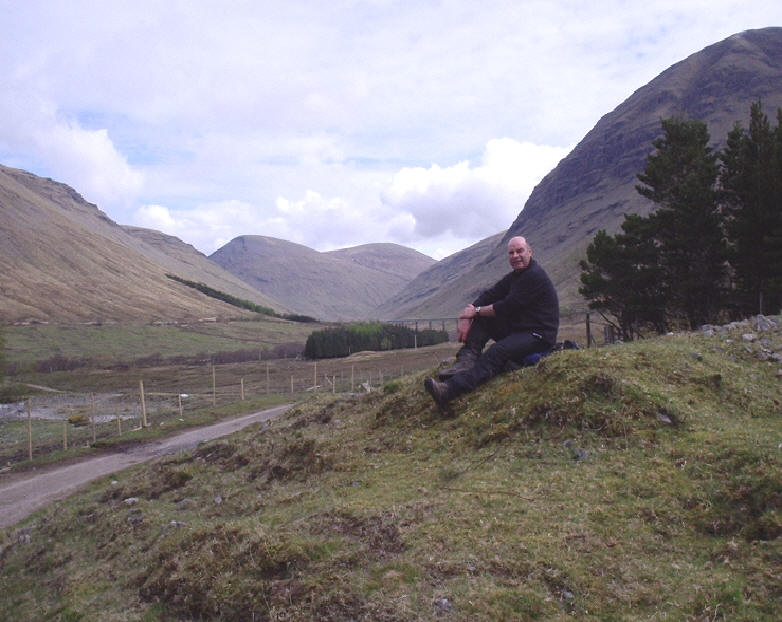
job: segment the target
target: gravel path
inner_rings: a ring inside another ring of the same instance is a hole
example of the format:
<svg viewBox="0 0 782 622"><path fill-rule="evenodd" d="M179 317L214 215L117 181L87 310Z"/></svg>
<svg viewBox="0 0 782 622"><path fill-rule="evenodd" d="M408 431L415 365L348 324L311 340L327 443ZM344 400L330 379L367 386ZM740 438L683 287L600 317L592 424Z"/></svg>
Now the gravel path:
<svg viewBox="0 0 782 622"><path fill-rule="evenodd" d="M158 441L145 443L121 452L86 459L64 466L55 466L30 473L14 474L0 479L0 528L13 525L50 502L67 497L83 485L94 479L164 455L195 447L198 443L227 435L256 422L273 419L288 409L290 404L269 409L178 434Z"/></svg>

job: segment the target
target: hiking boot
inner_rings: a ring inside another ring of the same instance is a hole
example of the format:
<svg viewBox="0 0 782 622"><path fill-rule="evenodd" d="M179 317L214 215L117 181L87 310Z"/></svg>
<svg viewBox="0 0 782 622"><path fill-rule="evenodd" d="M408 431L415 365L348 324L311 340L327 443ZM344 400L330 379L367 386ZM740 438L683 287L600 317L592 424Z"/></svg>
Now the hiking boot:
<svg viewBox="0 0 782 622"><path fill-rule="evenodd" d="M446 383L438 381L431 377L426 377L424 384L425 388L441 411L447 414L451 412L449 405L450 397L450 392Z"/></svg>
<svg viewBox="0 0 782 622"><path fill-rule="evenodd" d="M439 372L439 377L441 381L446 380L456 375L472 368L475 364L480 354L466 347L464 347L456 354L456 361L454 365Z"/></svg>

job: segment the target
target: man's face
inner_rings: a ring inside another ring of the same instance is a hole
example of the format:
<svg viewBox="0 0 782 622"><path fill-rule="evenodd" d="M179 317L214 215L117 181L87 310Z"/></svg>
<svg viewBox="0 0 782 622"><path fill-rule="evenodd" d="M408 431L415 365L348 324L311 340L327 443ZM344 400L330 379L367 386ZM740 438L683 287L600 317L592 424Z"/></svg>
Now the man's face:
<svg viewBox="0 0 782 622"><path fill-rule="evenodd" d="M519 270L523 270L527 268L531 260L532 252L526 241L523 237L514 237L509 241L508 250L509 263L514 271Z"/></svg>

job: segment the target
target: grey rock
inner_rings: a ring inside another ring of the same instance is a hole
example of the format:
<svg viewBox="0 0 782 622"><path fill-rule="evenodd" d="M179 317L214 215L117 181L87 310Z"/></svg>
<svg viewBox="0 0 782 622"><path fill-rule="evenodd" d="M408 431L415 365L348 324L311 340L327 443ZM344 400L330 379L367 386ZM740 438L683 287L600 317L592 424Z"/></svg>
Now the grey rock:
<svg viewBox="0 0 782 622"><path fill-rule="evenodd" d="M163 532L166 533L170 531L181 529L186 526L186 523L181 522L176 520L172 520L164 527Z"/></svg>
<svg viewBox="0 0 782 622"><path fill-rule="evenodd" d="M196 506L197 504L196 500L188 497L186 497L177 503L176 509L181 510Z"/></svg>
<svg viewBox="0 0 782 622"><path fill-rule="evenodd" d="M450 612L453 606L451 601L448 598L443 597L437 598L434 602L434 607L437 612L442 613Z"/></svg>
<svg viewBox="0 0 782 622"><path fill-rule="evenodd" d="M14 532L14 538L18 544L26 545L30 545L32 540L31 535L31 527L19 529Z"/></svg>

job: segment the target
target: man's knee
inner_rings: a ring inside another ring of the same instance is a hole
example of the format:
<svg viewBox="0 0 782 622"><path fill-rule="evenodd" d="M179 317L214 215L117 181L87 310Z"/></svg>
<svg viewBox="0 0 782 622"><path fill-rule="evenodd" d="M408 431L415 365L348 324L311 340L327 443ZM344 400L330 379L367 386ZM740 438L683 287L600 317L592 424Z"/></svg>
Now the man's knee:
<svg viewBox="0 0 782 622"><path fill-rule="evenodd" d="M489 365L493 373L496 373L504 369L507 362L513 358L513 349L501 341L499 341L492 344L485 352L483 356Z"/></svg>
<svg viewBox="0 0 782 622"><path fill-rule="evenodd" d="M544 350L546 346L544 342L533 335L529 333L515 333L493 344L492 348L497 347L496 352L497 360L502 362L513 361L520 363L529 355Z"/></svg>

